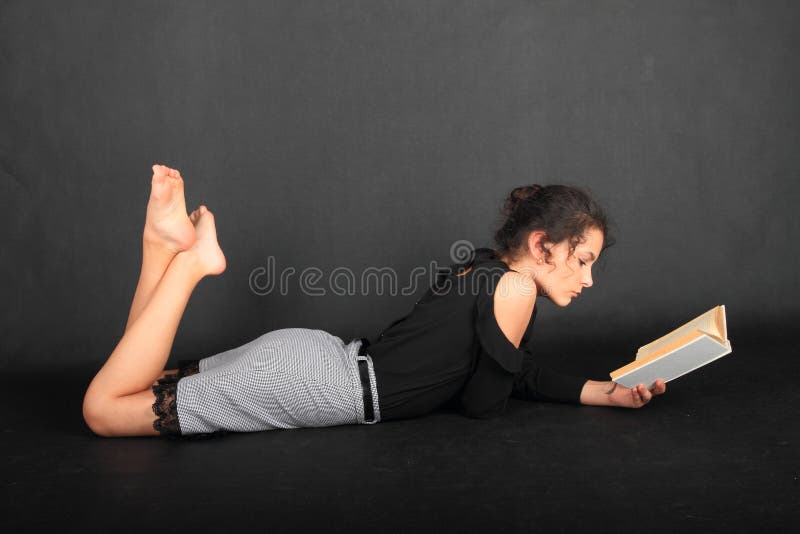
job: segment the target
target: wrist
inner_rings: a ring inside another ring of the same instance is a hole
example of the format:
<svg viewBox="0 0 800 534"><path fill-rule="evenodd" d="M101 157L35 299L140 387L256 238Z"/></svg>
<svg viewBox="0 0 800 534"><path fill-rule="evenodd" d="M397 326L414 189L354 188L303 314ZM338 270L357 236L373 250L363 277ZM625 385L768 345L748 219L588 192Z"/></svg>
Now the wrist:
<svg viewBox="0 0 800 534"><path fill-rule="evenodd" d="M580 404L600 406L613 406L612 395L619 386L614 381L601 381L587 380L582 390L580 398Z"/></svg>

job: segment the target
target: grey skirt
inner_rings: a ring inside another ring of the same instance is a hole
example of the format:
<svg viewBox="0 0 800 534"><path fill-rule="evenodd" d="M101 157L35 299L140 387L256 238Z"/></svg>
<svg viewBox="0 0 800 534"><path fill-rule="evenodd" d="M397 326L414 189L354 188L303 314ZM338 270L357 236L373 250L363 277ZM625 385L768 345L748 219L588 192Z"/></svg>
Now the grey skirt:
<svg viewBox="0 0 800 534"><path fill-rule="evenodd" d="M242 346L199 360L181 360L178 375L167 375L152 387L157 399L152 408L157 417L152 426L162 435L203 437L233 432L252 432L265 430L331 426L349 424L372 424L380 421L379 400L372 359L367 355L359 355L360 338L344 343L342 339L322 330L299 328L286 328L269 332ZM366 422L362 387L358 367L358 359L367 360L374 415L373 420Z"/></svg>

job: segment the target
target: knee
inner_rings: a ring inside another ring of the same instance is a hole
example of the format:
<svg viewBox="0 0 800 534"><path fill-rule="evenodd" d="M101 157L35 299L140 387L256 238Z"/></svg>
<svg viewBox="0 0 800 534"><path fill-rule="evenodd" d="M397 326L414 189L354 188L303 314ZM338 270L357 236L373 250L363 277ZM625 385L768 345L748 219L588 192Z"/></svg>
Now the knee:
<svg viewBox="0 0 800 534"><path fill-rule="evenodd" d="M103 437L112 437L108 423L108 405L110 401L108 398L104 398L92 392L90 388L84 396L82 409L84 421L94 434Z"/></svg>

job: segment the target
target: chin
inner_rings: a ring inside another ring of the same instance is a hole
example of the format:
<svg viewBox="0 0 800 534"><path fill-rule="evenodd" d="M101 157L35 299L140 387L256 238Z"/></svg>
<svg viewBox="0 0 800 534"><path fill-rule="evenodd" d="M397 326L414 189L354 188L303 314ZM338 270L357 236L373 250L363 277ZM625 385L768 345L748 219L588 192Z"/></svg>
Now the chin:
<svg viewBox="0 0 800 534"><path fill-rule="evenodd" d="M568 306L571 302L571 298L557 300L553 299L550 295L545 295L544 297L548 300L549 300L554 304L560 307L564 307Z"/></svg>
<svg viewBox="0 0 800 534"><path fill-rule="evenodd" d="M568 297L564 299L559 301L555 301L552 299L550 300L560 307L566 307L570 305L573 299Z"/></svg>

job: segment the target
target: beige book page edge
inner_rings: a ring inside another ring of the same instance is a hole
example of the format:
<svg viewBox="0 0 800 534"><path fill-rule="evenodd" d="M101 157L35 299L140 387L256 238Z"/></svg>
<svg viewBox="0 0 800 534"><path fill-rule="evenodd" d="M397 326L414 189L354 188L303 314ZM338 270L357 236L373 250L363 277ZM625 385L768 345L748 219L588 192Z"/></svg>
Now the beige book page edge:
<svg viewBox="0 0 800 534"><path fill-rule="evenodd" d="M665 335L639 348L636 354L636 360L646 358L655 351L659 351L665 345L691 331L698 330L705 332L718 341L726 339L725 325L724 304L711 309Z"/></svg>
<svg viewBox="0 0 800 534"><path fill-rule="evenodd" d="M728 340L727 331L727 325L725 305L719 305L719 312L716 314L717 328L721 338L724 340Z"/></svg>

